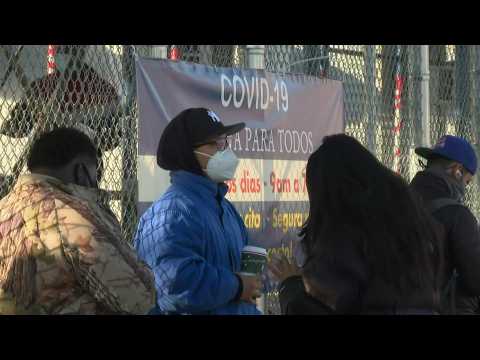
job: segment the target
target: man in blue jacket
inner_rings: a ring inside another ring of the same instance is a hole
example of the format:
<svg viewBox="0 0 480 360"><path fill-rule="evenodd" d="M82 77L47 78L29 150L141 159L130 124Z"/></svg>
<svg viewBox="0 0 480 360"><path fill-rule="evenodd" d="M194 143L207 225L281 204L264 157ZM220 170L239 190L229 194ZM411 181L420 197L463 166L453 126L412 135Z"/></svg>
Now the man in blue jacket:
<svg viewBox="0 0 480 360"><path fill-rule="evenodd" d="M191 108L180 113L166 126L159 143L157 153L157 162L160 167L171 172L171 185L160 199L155 202L141 217L134 242L139 257L149 265L154 272L157 294L157 314L260 314L255 305L255 299L260 296L261 280L257 277L238 274L240 270L242 248L248 244L248 235L243 221L231 203L225 198L228 188L224 181L232 179L239 161L228 145L226 136L239 132L245 127L244 122L225 127L214 112L203 108Z"/></svg>

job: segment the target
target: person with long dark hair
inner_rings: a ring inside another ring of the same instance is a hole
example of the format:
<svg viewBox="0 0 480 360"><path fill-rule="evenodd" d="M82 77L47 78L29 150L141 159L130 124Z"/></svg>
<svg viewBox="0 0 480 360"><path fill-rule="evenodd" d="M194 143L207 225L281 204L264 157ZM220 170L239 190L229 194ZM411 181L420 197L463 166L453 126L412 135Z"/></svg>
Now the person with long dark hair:
<svg viewBox="0 0 480 360"><path fill-rule="evenodd" d="M437 312L439 300L439 285L443 280L441 272L443 251L442 236L433 220L402 178L383 165L355 139L343 134L324 137L323 143L309 158L306 170L306 181L310 203L309 216L301 232L301 245L306 259L301 269L297 269L285 258L272 261L269 267L274 276L280 281L280 300L283 314L433 314Z"/></svg>

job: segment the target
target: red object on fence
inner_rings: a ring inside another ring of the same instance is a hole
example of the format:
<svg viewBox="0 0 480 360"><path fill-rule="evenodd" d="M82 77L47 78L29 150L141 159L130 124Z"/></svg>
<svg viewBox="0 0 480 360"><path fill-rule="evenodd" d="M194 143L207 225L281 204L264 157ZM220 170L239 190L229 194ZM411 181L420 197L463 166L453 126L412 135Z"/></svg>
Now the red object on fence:
<svg viewBox="0 0 480 360"><path fill-rule="evenodd" d="M173 61L179 60L180 56L180 52L178 48L179 47L173 46L170 51L170 56L169 56L171 60L175 60Z"/></svg>
<svg viewBox="0 0 480 360"><path fill-rule="evenodd" d="M56 46L54 45L48 45L47 58L47 74L50 75L55 73L56 69L55 54L56 56Z"/></svg>
<svg viewBox="0 0 480 360"><path fill-rule="evenodd" d="M403 89L404 81L404 80L399 73L395 77L395 86L394 105L396 110L399 110L401 107L401 98Z"/></svg>

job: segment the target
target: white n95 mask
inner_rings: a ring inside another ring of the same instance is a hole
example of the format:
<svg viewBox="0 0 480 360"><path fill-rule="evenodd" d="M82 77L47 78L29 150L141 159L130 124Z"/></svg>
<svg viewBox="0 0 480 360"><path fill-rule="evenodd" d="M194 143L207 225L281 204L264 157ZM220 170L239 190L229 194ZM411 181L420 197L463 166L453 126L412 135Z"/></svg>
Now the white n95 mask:
<svg viewBox="0 0 480 360"><path fill-rule="evenodd" d="M228 147L225 151L219 151L212 156L208 154L202 152L194 151L195 153L200 154L206 156L210 158L207 164L207 168L204 170L210 178L212 180L216 182L223 182L229 180L233 178L237 167L239 162L239 160L233 151Z"/></svg>

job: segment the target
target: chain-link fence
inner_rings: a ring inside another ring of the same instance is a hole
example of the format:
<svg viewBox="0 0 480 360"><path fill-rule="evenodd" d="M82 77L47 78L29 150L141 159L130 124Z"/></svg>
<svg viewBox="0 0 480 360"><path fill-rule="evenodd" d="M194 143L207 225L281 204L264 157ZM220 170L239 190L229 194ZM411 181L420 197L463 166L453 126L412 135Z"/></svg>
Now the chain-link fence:
<svg viewBox="0 0 480 360"><path fill-rule="evenodd" d="M0 47L0 145L2 149L0 153L0 174L3 180L0 187L1 196L5 195L20 173L25 171L26 156L30 145L39 133L58 126L76 126L94 138L99 147L99 154L103 159L99 174L101 188L106 190L106 200L122 222L124 235L128 238L134 229L136 195L135 191L136 175L136 116L134 79L134 68L131 47L119 46L72 46L64 45L53 48L47 46L4 45ZM49 55L54 61L48 62Z"/></svg>
<svg viewBox="0 0 480 360"><path fill-rule="evenodd" d="M170 45L166 46L96 45L62 45L58 46L0 45L0 181L0 195L5 196L20 173L25 171L25 155L35 136L44 130L63 125L77 126L92 136L99 145L103 163L100 173L100 187L105 190L106 199L121 222L125 239L131 239L137 224L136 204L137 194L136 182L137 128L134 52L144 56L168 58L224 67L248 67L248 50L246 45ZM385 164L410 180L419 168L413 148L421 144L421 47L417 45L265 45L264 65L267 71L299 73L343 81L345 97L346 132L356 137ZM479 79L480 54L478 46L450 45L433 45L429 47L430 135L433 144L443 134L461 135L477 145L477 120L480 114ZM480 214L479 183L476 179L467 192L467 202L476 215ZM268 298L267 313L279 313L273 292Z"/></svg>

